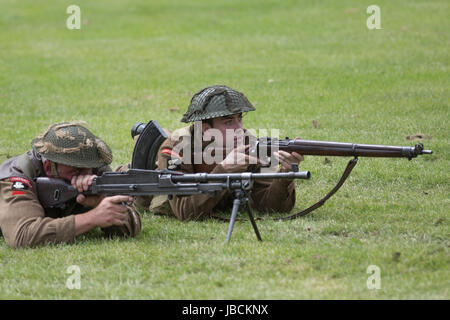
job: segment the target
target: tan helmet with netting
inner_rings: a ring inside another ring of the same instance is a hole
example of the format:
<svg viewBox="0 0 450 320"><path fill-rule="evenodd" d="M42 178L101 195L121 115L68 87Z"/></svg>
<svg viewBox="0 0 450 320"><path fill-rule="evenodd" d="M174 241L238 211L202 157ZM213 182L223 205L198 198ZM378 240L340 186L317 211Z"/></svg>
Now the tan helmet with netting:
<svg viewBox="0 0 450 320"><path fill-rule="evenodd" d="M245 96L245 95L227 86L221 85L215 85L203 89L196 93L193 97L187 111L182 117L181 121L186 123L191 122L198 121L231 115L255 110L255 108Z"/></svg>
<svg viewBox="0 0 450 320"><path fill-rule="evenodd" d="M111 150L105 142L96 136L89 130L85 127L86 123L78 121L79 122L64 122L51 125L44 133L32 140L31 145L36 152L45 158L59 164L81 168L97 168L108 165L112 162L112 154Z"/></svg>

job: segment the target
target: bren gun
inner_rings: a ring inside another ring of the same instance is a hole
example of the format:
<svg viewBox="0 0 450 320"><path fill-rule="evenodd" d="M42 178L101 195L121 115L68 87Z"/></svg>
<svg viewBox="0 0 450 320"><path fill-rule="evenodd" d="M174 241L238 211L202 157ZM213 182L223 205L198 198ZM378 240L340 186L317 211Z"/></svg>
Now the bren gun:
<svg viewBox="0 0 450 320"><path fill-rule="evenodd" d="M153 170L131 169L126 172L108 172L95 178L88 191L82 193L86 195L105 195L109 196L120 195L138 196L153 195L185 196L205 193L213 196L218 192L225 189L230 190L235 196L226 241L230 241L231 236L238 211L241 204L245 205L251 223L258 240L262 240L259 232L249 203L248 196L255 180L280 179L310 179L309 171L300 172L268 173L253 173L249 172L239 173L224 173L212 174L202 173L186 174L179 172L167 170ZM45 208L63 207L67 201L75 198L79 193L72 185L61 179L40 177L35 180L40 203Z"/></svg>

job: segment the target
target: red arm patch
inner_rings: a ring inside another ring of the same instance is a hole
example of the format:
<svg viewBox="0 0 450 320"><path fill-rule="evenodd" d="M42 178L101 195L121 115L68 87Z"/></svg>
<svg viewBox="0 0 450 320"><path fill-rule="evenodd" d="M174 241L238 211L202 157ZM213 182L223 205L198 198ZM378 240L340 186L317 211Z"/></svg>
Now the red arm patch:
<svg viewBox="0 0 450 320"><path fill-rule="evenodd" d="M172 150L167 148L161 150L161 153L164 154L171 156L172 158L174 157L181 158L181 156Z"/></svg>
<svg viewBox="0 0 450 320"><path fill-rule="evenodd" d="M24 184L30 188L31 189L33 188L31 182L28 180L24 178L18 177L11 177L10 176L9 181L14 183L15 182L20 182Z"/></svg>
<svg viewBox="0 0 450 320"><path fill-rule="evenodd" d="M18 177L11 177L10 176L9 181L13 183L12 188L12 195L21 195L25 194L25 190L32 189L33 189L32 185L30 181L24 178Z"/></svg>

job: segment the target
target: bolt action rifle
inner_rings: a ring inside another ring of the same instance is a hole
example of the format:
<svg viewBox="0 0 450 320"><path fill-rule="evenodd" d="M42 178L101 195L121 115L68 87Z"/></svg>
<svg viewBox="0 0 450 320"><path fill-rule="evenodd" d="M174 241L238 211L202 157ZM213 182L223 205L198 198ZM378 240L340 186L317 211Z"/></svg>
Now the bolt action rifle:
<svg viewBox="0 0 450 320"><path fill-rule="evenodd" d="M350 174L357 163L359 157L373 157L406 158L409 160L423 154L432 154L432 150L424 150L423 144L419 143L413 147L405 146L396 146L378 145L349 143L322 141L294 139L275 139L268 137L257 139L251 147L250 154L257 157L272 153L279 150L290 152L295 152L302 155L321 156L331 156L354 157L348 163L341 177L335 187L320 200L311 206L299 212L283 218L283 220L291 220L307 214L323 205L332 195L338 191Z"/></svg>
<svg viewBox="0 0 450 320"><path fill-rule="evenodd" d="M393 146L349 143L293 139L277 139L268 137L264 137L250 142L249 152L252 156L265 159L270 166L270 160L274 152L280 150L288 152L296 152L302 155L323 156L331 156L354 157L348 163L343 174L334 188L316 203L300 212L281 218L277 218L277 220L291 220L307 214L323 205L332 195L336 193L346 180L357 163L359 157L389 157L406 158L410 160L420 155L428 155L432 154L432 150L424 150L423 144L419 143L413 147L405 146ZM152 120L147 124L140 122L135 123L131 131L132 137L139 135L133 154L133 161L138 167L154 169L157 155L157 151L161 144L167 137L156 121Z"/></svg>

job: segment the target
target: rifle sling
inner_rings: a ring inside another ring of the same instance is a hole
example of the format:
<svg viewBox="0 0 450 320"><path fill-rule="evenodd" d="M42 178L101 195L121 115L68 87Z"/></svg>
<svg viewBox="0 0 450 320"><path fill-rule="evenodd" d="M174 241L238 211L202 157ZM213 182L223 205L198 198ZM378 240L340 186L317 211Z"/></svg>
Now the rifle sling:
<svg viewBox="0 0 450 320"><path fill-rule="evenodd" d="M329 192L321 199L317 202L309 207L297 213L285 217L277 218L272 219L274 220L282 221L293 220L297 218L304 216L320 207L332 196L337 192L344 183L357 163L358 159L356 156L355 158L350 160L347 165L341 177L338 182L333 189ZM230 219L216 216L211 214L211 217L224 221L230 221ZM245 221L248 219L235 219L238 221ZM259 218L255 218L255 220L263 220L265 219Z"/></svg>
<svg viewBox="0 0 450 320"><path fill-rule="evenodd" d="M302 216L304 216L311 212L320 207L332 196L337 192L344 183L357 163L358 159L356 156L355 158L349 161L343 174L338 182L332 190L324 197L317 202L311 206L295 214L273 220L280 220L284 221L288 220L292 220Z"/></svg>

